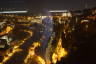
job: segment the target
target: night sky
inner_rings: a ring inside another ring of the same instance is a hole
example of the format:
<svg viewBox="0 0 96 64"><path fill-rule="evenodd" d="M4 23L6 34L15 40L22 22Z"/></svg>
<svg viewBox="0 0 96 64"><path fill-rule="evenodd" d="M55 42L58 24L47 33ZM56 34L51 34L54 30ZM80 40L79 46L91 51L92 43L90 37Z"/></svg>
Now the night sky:
<svg viewBox="0 0 96 64"><path fill-rule="evenodd" d="M25 8L36 9L40 10L45 9L68 9L72 10L76 9L74 10L79 9L84 9L84 3L87 3L88 4L88 8L95 7L96 5L96 0L1 0L0 3L0 7L4 7L8 8L6 7L13 8L21 8L19 7Z"/></svg>

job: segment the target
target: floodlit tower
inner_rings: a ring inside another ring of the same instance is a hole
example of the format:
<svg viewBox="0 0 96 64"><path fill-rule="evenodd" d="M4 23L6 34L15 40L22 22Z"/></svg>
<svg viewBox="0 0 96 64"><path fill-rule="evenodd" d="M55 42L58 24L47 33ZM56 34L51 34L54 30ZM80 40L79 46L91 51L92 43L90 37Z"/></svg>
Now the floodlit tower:
<svg viewBox="0 0 96 64"><path fill-rule="evenodd" d="M82 0L82 2L84 6L84 8L86 8L87 10L88 6L87 0Z"/></svg>

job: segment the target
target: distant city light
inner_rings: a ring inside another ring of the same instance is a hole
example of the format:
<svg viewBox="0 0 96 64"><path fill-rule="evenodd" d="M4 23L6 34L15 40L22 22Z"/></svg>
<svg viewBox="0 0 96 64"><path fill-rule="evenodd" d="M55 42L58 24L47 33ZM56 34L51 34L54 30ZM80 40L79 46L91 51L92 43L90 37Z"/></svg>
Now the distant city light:
<svg viewBox="0 0 96 64"><path fill-rule="evenodd" d="M67 17L65 16L71 17L72 16L70 12L66 13L62 13L62 16L64 16Z"/></svg>
<svg viewBox="0 0 96 64"><path fill-rule="evenodd" d="M67 10L50 10L52 11L48 11L51 12L70 12Z"/></svg>
<svg viewBox="0 0 96 64"><path fill-rule="evenodd" d="M29 11L3 11L1 12L0 13L27 13Z"/></svg>

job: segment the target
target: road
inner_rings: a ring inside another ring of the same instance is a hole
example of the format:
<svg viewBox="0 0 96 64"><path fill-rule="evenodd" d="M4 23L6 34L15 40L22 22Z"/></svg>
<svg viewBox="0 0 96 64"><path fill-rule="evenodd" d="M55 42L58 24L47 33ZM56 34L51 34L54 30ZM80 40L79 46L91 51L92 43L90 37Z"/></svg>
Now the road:
<svg viewBox="0 0 96 64"><path fill-rule="evenodd" d="M27 30L24 31L27 33L29 33L27 32L32 33L31 35L26 37L22 40L21 40L20 44L17 45L16 43L16 45L11 48L13 48L13 52L8 54L10 56L6 57L5 55L5 59L0 63L3 64L24 64L24 60L25 60L28 54L29 48L32 46L33 42L40 42L41 46L39 49L36 50L40 51L36 53L38 54L42 57L46 56L42 53L45 53L46 49L46 48L48 45L48 41L51 35L52 30L50 33L50 29L52 29L52 22L50 26L50 23L47 23L47 20L44 20L42 24L34 23L30 24L29 28ZM41 38L46 37L43 39ZM18 28L15 29L18 30ZM29 32L28 30L29 29Z"/></svg>

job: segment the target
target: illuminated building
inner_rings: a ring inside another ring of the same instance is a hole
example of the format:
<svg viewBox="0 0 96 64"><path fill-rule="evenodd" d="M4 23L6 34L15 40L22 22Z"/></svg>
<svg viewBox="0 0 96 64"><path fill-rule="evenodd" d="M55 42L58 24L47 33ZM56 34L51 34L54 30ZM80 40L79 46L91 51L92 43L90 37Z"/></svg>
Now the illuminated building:
<svg viewBox="0 0 96 64"><path fill-rule="evenodd" d="M48 12L52 13L53 16L58 16L71 17L72 16L70 11L66 10L51 10Z"/></svg>

